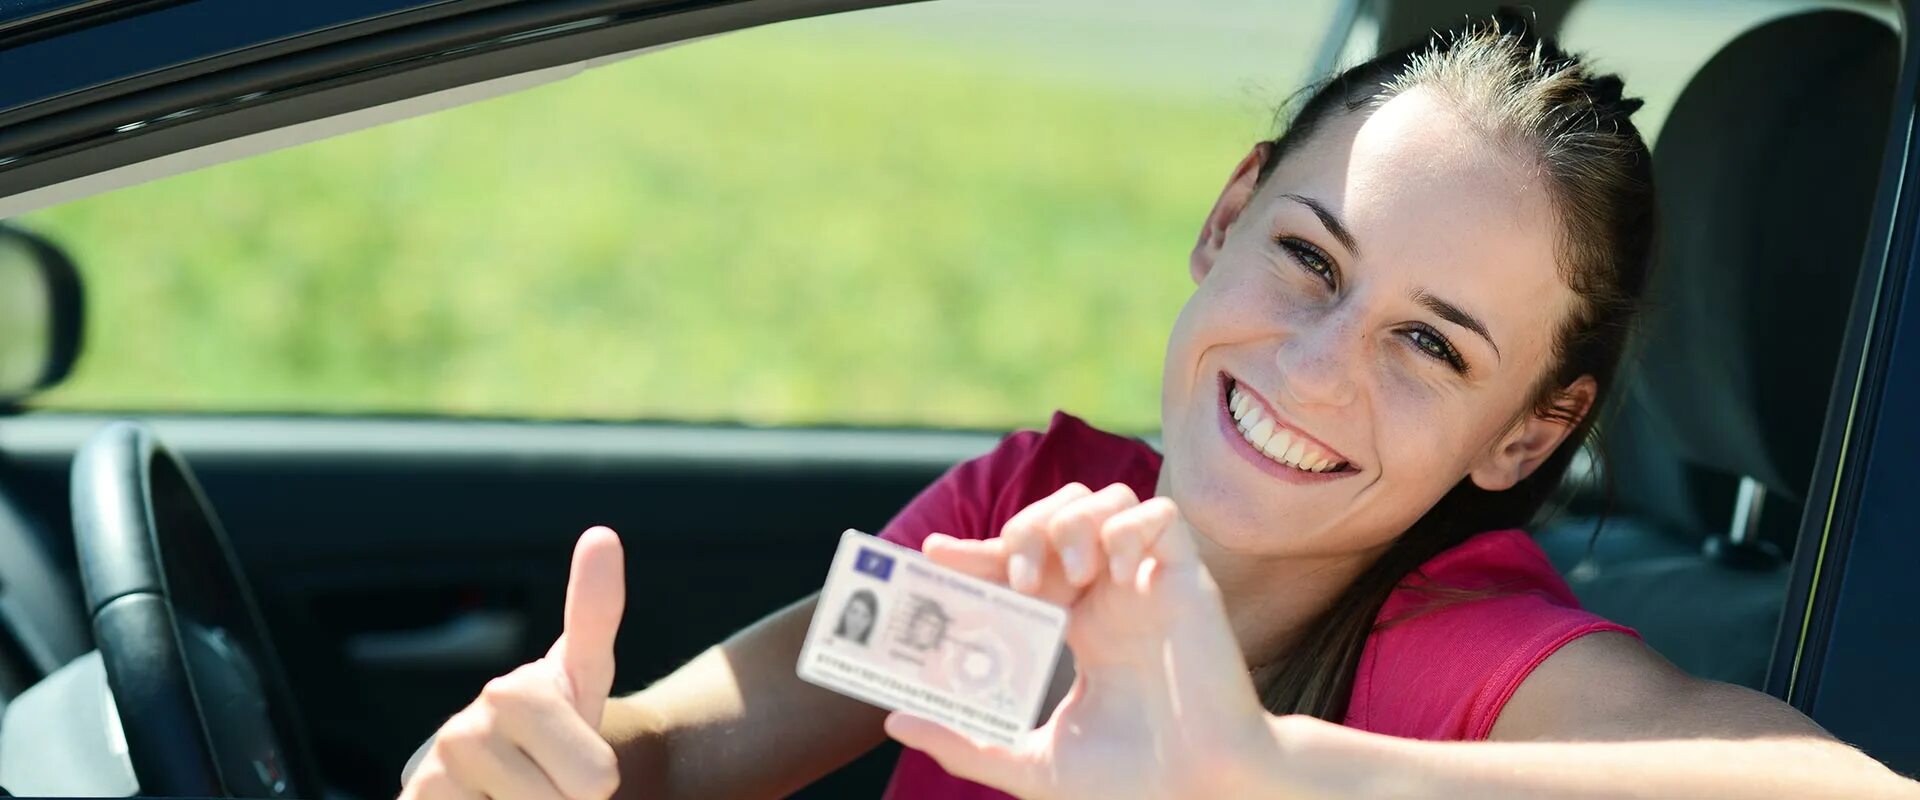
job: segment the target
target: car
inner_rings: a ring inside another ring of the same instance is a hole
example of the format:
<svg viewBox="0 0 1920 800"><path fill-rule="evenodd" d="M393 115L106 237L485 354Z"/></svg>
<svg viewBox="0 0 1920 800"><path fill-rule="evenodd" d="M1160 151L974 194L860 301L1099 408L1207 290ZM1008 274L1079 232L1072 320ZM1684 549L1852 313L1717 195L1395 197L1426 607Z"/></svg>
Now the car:
<svg viewBox="0 0 1920 800"><path fill-rule="evenodd" d="M910 416L877 425L681 421L420 406L301 407L289 391L235 407L140 407L138 389L179 352L143 308L139 280L166 280L187 268L161 252L148 264L93 263L73 256L134 226L123 218L84 226L41 215L114 190L513 92L708 36L815 16L892 14L880 0L341 0L327 2L36 0L0 8L0 343L0 721L0 786L16 794L374 797L393 793L406 756L489 678L537 656L557 632L571 536L591 523L608 523L628 537L629 602L616 689L637 689L736 629L816 589L843 528L873 530L949 466L989 450L1016 419L949 425ZM1619 61L1648 100L1663 228L1652 305L1628 386L1535 534L1589 608L1635 629L1689 672L1773 693L1904 775L1920 775L1920 694L1910 685L1920 653L1919 515L1920 395L1920 177L1914 162L1920 53L1903 44L1920 11L1907 4L1749 1L1696 6L1627 0L1546 0L1532 4L1540 26ZM1307 32L1300 60L1317 73L1496 5L1460 0L1223 3L1212 32L1252 8ZM121 362L131 402L64 402L61 385L98 343L117 336L157 348ZM877 795L898 747L886 745L805 790L805 797ZM1055 7L1053 22L1097 39L1101 21L1153 5L1076 2ZM1073 358L1023 340L1017 315L971 321L1022 359ZM348 309L377 300L371 276L367 285L314 284ZM606 284L585 284L565 296L582 314L613 303ZM726 319L755 314L746 300L689 313ZM245 225L213 220L196 238L242 237ZM969 19L1040 12L980 1ZM1145 83L1198 49L1134 68ZM1122 41L1100 71L1125 69L1137 43ZM875 314L851 294L820 314ZM1204 16L1167 0L1155 22ZM350 327L367 320L348 313L301 323ZM896 331L861 329L861 338L921 342ZM607 109L573 108L588 123Z"/></svg>

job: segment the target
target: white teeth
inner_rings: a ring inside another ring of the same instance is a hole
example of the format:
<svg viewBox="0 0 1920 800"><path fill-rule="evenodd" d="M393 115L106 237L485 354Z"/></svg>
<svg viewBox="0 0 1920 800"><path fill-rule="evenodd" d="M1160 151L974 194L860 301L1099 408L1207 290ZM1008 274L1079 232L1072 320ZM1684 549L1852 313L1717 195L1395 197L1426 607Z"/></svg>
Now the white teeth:
<svg viewBox="0 0 1920 800"><path fill-rule="evenodd" d="M1244 438L1258 450L1273 460L1310 472L1326 472L1339 463L1330 455L1311 447L1304 436L1297 437L1285 429L1279 428L1273 419L1266 417L1261 404L1236 384L1229 390L1229 410Z"/></svg>
<svg viewBox="0 0 1920 800"><path fill-rule="evenodd" d="M1283 457L1282 460L1295 465L1301 464L1305 454L1306 446L1306 442L1301 439L1296 439Z"/></svg>
<svg viewBox="0 0 1920 800"><path fill-rule="evenodd" d="M1242 409L1238 418L1242 430L1250 430L1261 421L1266 418L1259 405L1249 397L1242 395Z"/></svg>
<svg viewBox="0 0 1920 800"><path fill-rule="evenodd" d="M1280 460L1293 440L1292 433L1281 429L1270 439L1265 441L1261 448L1265 454L1276 460Z"/></svg>
<svg viewBox="0 0 1920 800"><path fill-rule="evenodd" d="M1256 443L1257 448L1261 447L1260 443L1266 442L1270 436L1274 435L1275 424L1272 420L1262 417L1255 426L1246 433L1246 437L1250 443ZM1285 435L1284 431L1279 435Z"/></svg>

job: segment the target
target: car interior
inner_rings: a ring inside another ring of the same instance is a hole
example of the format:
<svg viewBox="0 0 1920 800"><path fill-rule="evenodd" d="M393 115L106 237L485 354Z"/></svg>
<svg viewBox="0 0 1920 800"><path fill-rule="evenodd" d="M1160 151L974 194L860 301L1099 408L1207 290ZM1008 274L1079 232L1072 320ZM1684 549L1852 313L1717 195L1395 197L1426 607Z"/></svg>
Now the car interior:
<svg viewBox="0 0 1920 800"><path fill-rule="evenodd" d="M1748 31L1721 49L1684 89L1655 146L1655 178L1661 200L1658 260L1637 360L1601 440L1604 479L1594 484L1604 519L1591 506L1550 521L1538 537L1589 609L1636 628L1655 649L1696 675L1761 689L1771 656L1804 499L1826 418L1825 413L1867 231L1898 62L1899 38L1878 20L1847 11L1820 10L1778 18Z"/></svg>
<svg viewBox="0 0 1920 800"><path fill-rule="evenodd" d="M391 796L408 754L487 680L539 655L558 632L571 531L602 523L647 546L627 548L629 597L616 691L639 689L733 631L817 588L841 529L873 530L950 465L991 449L1001 431L749 427L425 418L156 414L146 421L192 468L256 597L330 798ZM1653 647L1696 676L1764 688L1817 451L1848 318L1877 187L1902 43L1885 15L1850 7L1782 7L1721 45L1675 97L1653 148L1662 209L1650 312L1592 457L1534 532L1589 609L1637 629ZM74 537L74 457L113 413L30 412L0 416L0 710L95 647ZM1380 3L1351 4L1375 16L1376 47L1419 32L1429 19L1491 8L1493 3ZM802 792L805 797L877 796L898 749L888 744ZM0 738L0 776L21 751ZM40 754L83 769L85 754ZM1573 4L1544 4L1543 21Z"/></svg>

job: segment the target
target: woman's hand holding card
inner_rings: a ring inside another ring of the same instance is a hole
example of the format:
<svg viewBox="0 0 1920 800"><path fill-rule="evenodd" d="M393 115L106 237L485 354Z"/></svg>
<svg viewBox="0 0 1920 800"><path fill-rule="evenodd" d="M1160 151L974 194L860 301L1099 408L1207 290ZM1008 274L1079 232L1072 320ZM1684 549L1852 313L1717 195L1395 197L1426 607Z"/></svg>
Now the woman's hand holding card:
<svg viewBox="0 0 1920 800"><path fill-rule="evenodd" d="M960 540L935 534L922 547L933 561L1069 607L1066 639L1078 669L1073 686L1048 722L1011 747L980 744L929 721L900 714L889 716L886 729L893 737L934 757L948 772L1025 797L1115 797L1238 796L1258 774L1269 774L1279 756L1268 715L1259 703L1215 584L1198 557L1194 537L1171 500L1156 497L1142 502L1122 484L1094 492L1075 483L1015 515L996 540Z"/></svg>

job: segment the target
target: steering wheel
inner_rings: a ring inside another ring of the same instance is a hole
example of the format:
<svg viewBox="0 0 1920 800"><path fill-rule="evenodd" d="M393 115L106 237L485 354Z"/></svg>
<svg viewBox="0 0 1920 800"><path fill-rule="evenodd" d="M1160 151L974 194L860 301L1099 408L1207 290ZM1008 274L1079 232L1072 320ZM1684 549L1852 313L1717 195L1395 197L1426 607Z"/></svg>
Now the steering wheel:
<svg viewBox="0 0 1920 800"><path fill-rule="evenodd" d="M168 796L276 797L313 796L320 785L292 697L245 577L212 510L184 461L165 447L148 427L119 421L100 430L81 448L72 466L71 497L77 554L88 612L140 794Z"/></svg>

